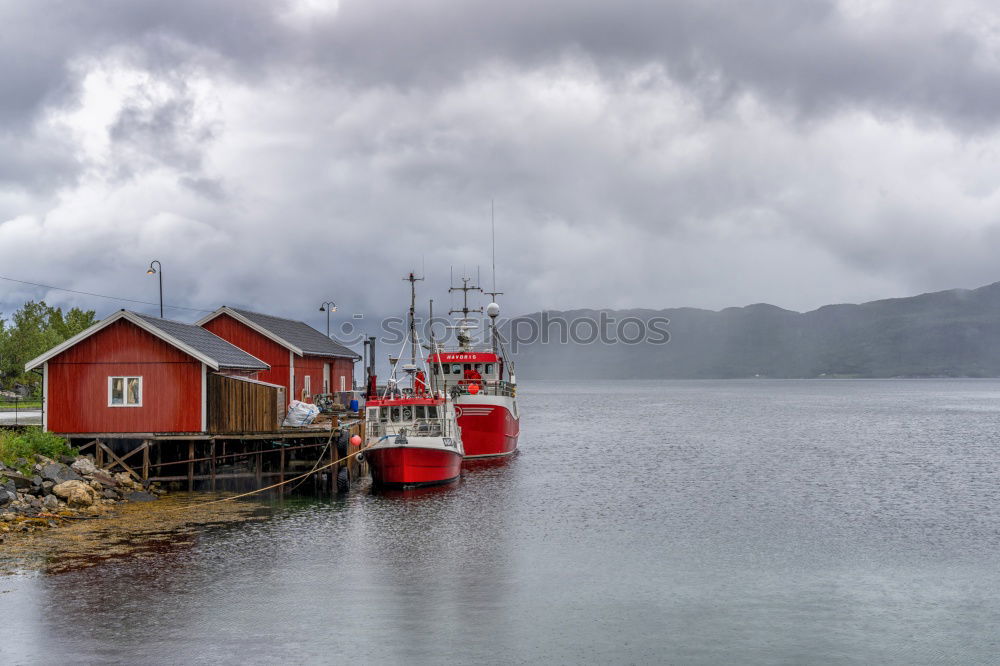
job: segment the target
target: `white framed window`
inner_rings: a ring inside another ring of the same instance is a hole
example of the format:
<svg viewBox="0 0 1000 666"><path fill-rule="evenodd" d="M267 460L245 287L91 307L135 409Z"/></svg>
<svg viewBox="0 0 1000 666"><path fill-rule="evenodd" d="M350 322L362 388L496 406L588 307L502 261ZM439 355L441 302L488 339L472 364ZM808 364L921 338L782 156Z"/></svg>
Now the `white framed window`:
<svg viewBox="0 0 1000 666"><path fill-rule="evenodd" d="M108 378L108 407L142 407L142 376L112 376Z"/></svg>

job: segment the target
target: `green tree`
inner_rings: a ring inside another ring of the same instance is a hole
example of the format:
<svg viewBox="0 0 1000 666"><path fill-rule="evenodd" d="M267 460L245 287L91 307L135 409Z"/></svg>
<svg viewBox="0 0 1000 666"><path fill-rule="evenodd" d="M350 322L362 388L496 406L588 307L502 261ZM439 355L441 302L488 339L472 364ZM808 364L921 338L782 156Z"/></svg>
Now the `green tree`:
<svg viewBox="0 0 1000 666"><path fill-rule="evenodd" d="M95 323L95 312L73 308L64 314L60 308L52 308L43 301L39 302L29 301L11 317L11 321L4 325L0 320L0 386L11 388L18 384L26 386L34 393L39 390L41 379L36 373L25 372L24 364Z"/></svg>

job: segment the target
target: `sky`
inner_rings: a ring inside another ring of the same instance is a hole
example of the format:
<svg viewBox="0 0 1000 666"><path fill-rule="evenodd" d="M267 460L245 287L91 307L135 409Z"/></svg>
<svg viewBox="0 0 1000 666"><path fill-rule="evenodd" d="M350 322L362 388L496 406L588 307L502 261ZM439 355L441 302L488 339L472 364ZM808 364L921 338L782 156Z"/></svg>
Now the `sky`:
<svg viewBox="0 0 1000 666"><path fill-rule="evenodd" d="M189 321L225 303L326 325L318 304L335 300L340 318L402 313L408 302L407 271L425 274L419 296L447 308L449 275L478 274L485 288L491 285L491 204L495 221L496 280L506 315L549 309L695 306L714 309L764 302L796 310L992 283L1000 273L1000 5L978 0L617 1L199 0L0 1L0 277L155 303L158 279L145 273L151 259L160 260L168 316ZM100 317L122 306L155 314L157 307L0 281L0 313L8 315L27 299L95 309Z"/></svg>

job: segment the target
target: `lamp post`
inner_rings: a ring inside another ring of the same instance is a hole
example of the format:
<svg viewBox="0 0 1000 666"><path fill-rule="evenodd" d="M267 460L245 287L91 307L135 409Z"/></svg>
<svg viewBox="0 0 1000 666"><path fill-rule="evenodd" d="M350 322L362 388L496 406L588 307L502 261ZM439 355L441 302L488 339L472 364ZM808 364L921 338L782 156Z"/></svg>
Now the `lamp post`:
<svg viewBox="0 0 1000 666"><path fill-rule="evenodd" d="M336 311L337 307L335 303L331 301L322 303L319 309L322 312L326 311L327 317L327 327L326 334L329 339L330 335L330 312Z"/></svg>
<svg viewBox="0 0 1000 666"><path fill-rule="evenodd" d="M150 265L147 271L147 275L158 274L159 278L159 292L160 314L161 320L164 316L163 307L162 270L162 264L157 260L153 260ZM154 268L154 263L157 268Z"/></svg>

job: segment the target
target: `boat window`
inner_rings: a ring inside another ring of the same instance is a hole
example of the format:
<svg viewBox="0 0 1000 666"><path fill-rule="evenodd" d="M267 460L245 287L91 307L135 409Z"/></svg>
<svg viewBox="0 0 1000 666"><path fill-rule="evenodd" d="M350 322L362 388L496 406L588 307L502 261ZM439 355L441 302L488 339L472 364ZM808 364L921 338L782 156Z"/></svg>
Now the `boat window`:
<svg viewBox="0 0 1000 666"><path fill-rule="evenodd" d="M452 374L461 374L462 370L461 364L453 364L452 367Z"/></svg>
<svg viewBox="0 0 1000 666"><path fill-rule="evenodd" d="M486 364L485 365L485 374L490 375L494 374L493 373L493 365L492 363L488 363Z"/></svg>
<svg viewBox="0 0 1000 666"><path fill-rule="evenodd" d="M408 406L404 406L406 407L402 407L402 421L407 422L411 421L413 418L413 412L412 407Z"/></svg>
<svg viewBox="0 0 1000 666"><path fill-rule="evenodd" d="M380 417L383 422L389 420L389 408L387 407L382 407L381 406L380 411L381 412Z"/></svg>
<svg viewBox="0 0 1000 666"><path fill-rule="evenodd" d="M432 418L437 418L437 406L427 406L427 418L434 419Z"/></svg>
<svg viewBox="0 0 1000 666"><path fill-rule="evenodd" d="M395 422L400 422L401 420L400 411L400 407L396 406L391 408L392 420Z"/></svg>
<svg viewBox="0 0 1000 666"><path fill-rule="evenodd" d="M368 410L368 419L371 421L377 421L379 414L379 408L372 408Z"/></svg>
<svg viewBox="0 0 1000 666"><path fill-rule="evenodd" d="M418 419L426 419L425 406L421 405L417 405L419 406L415 406L415 417Z"/></svg>

